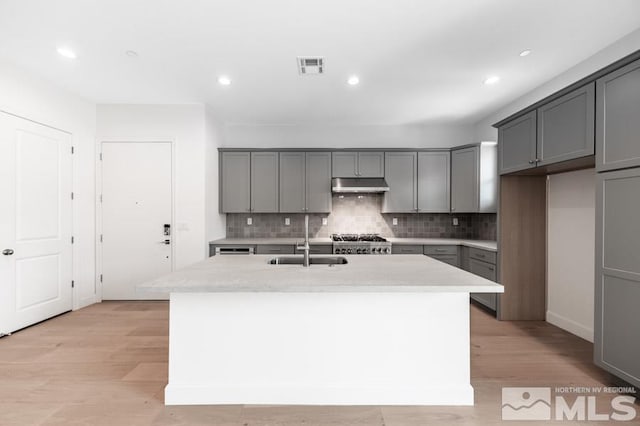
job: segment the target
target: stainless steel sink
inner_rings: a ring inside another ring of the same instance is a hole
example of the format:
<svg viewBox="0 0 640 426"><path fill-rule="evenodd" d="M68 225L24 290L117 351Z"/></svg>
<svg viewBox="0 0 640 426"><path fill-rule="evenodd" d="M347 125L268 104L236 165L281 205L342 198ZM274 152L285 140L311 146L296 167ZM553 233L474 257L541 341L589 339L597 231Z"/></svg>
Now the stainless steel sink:
<svg viewBox="0 0 640 426"><path fill-rule="evenodd" d="M326 265L330 266L347 264L348 260L344 257L338 256L334 256L330 257L310 257L309 260L310 265ZM298 257L290 256L285 257L276 257L269 260L267 264L278 265L303 265L304 259L302 256Z"/></svg>

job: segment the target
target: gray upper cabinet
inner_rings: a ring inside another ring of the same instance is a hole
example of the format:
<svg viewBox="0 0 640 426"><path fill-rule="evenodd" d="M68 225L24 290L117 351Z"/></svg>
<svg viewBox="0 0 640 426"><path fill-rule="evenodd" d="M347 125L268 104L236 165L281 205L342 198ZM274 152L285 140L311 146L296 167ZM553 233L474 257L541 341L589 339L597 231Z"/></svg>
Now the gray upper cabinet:
<svg viewBox="0 0 640 426"><path fill-rule="evenodd" d="M537 117L537 154L534 160L538 166L561 162L594 154L595 110L595 91L594 82L567 94L538 108Z"/></svg>
<svg viewBox="0 0 640 426"><path fill-rule="evenodd" d="M306 205L305 199L306 191L305 177L306 173L306 164L305 152L281 152L279 155L280 171L279 176L279 211L289 213L300 213L305 211Z"/></svg>
<svg viewBox="0 0 640 426"><path fill-rule="evenodd" d="M425 212L434 213L441 212L448 213L450 210L450 152L446 151L418 152L417 168L417 204L419 212Z"/></svg>
<svg viewBox="0 0 640 426"><path fill-rule="evenodd" d="M220 173L221 177L220 190L220 211L224 213L245 213L250 211L251 157L249 152L223 152L220 158Z"/></svg>
<svg viewBox="0 0 640 426"><path fill-rule="evenodd" d="M322 213L331 211L331 152L280 152L280 159L279 191L280 207L279 211L285 213L294 213L311 212Z"/></svg>
<svg viewBox="0 0 640 426"><path fill-rule="evenodd" d="M389 186L390 190L385 193L382 211L384 213L417 212L417 152L387 152L385 155L385 179Z"/></svg>
<svg viewBox="0 0 640 426"><path fill-rule="evenodd" d="M306 199L305 212L326 213L331 212L332 201L331 184L331 153L327 152L306 152L306 175L305 177Z"/></svg>
<svg viewBox="0 0 640 426"><path fill-rule="evenodd" d="M367 152L346 151L342 152L332 152L332 177L354 178L357 177L384 177L384 152Z"/></svg>
<svg viewBox="0 0 640 426"><path fill-rule="evenodd" d="M510 173L535 167L536 149L536 111L532 111L505 124L498 129L499 151L499 170L500 174Z"/></svg>
<svg viewBox="0 0 640 426"><path fill-rule="evenodd" d="M278 194L279 190L279 171L278 166L279 160L279 156L277 152L251 152L251 212L279 212Z"/></svg>
<svg viewBox="0 0 640 426"><path fill-rule="evenodd" d="M451 212L473 212L478 210L478 204L479 196L478 192L479 164L479 150L476 146L464 149L453 151L451 159L452 166L451 187Z"/></svg>
<svg viewBox="0 0 640 426"><path fill-rule="evenodd" d="M637 213L640 209L640 167L597 174L595 310L594 345L594 357L596 364L637 387L640 386L640 323L637 315L640 304L640 230L637 219Z"/></svg>
<svg viewBox="0 0 640 426"><path fill-rule="evenodd" d="M476 145L464 148L451 150L451 212L458 213L495 213L497 209L497 147L495 143L489 142L483 142Z"/></svg>
<svg viewBox="0 0 640 426"><path fill-rule="evenodd" d="M597 80L597 98L596 117L597 122L596 147L596 169L600 171L619 169L640 166L640 59Z"/></svg>

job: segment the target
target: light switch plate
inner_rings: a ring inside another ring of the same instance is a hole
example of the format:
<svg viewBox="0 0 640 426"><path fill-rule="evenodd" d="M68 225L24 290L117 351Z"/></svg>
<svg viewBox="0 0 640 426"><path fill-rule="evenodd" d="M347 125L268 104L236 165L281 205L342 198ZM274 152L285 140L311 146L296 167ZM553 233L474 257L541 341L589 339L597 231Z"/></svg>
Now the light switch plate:
<svg viewBox="0 0 640 426"><path fill-rule="evenodd" d="M393 218L392 221L393 226L397 226L398 224L398 220L397 218Z"/></svg>
<svg viewBox="0 0 640 426"><path fill-rule="evenodd" d="M454 226L458 226L459 224L458 218L454 217L452 220L452 225Z"/></svg>
<svg viewBox="0 0 640 426"><path fill-rule="evenodd" d="M290 224L290 218L286 217L284 220L284 222L285 226L289 226Z"/></svg>
<svg viewBox="0 0 640 426"><path fill-rule="evenodd" d="M252 219L253 218L249 217L247 219L247 225L252 225Z"/></svg>
<svg viewBox="0 0 640 426"><path fill-rule="evenodd" d="M323 226L327 226L328 224L328 218L322 218L322 224Z"/></svg>

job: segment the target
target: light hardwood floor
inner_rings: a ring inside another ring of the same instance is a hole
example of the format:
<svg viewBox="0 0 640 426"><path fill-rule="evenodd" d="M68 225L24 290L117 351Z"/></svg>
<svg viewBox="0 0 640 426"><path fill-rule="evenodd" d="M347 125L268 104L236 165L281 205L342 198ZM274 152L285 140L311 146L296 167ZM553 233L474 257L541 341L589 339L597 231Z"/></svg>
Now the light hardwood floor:
<svg viewBox="0 0 640 426"><path fill-rule="evenodd" d="M167 377L168 337L168 304L164 302L104 302L53 319L0 339L0 425L237 425L244 426L307 425L406 425L453 424L474 425L509 424L501 421L501 387L506 386L606 386L614 384L608 375L593 365L591 344L544 322L498 322L478 307L471 305L472 378L477 404L471 407L355 407L263 406L212 406L164 407L163 392ZM600 395L598 399L598 412L610 412L609 403L613 395ZM640 424L640 417L624 424ZM515 424L537 424L529 421Z"/></svg>

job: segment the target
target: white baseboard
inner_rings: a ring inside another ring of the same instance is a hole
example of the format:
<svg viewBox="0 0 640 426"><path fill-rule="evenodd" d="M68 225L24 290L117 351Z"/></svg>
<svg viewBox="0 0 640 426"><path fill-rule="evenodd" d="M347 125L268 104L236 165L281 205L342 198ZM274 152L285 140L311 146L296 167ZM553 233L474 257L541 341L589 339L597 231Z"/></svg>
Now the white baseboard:
<svg viewBox="0 0 640 426"><path fill-rule="evenodd" d="M569 332L590 342L594 342L594 332L593 328L587 327L575 321L558 314L554 313L550 311L547 311L546 316L546 321L560 328Z"/></svg>

